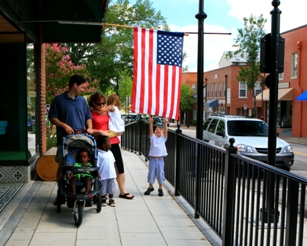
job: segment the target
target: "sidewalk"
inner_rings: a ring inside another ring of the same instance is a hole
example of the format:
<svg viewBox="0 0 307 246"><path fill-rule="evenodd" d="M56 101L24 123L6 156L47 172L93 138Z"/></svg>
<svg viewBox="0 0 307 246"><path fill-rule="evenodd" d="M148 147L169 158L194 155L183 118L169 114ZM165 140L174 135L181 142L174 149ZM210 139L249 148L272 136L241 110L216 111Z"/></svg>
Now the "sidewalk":
<svg viewBox="0 0 307 246"><path fill-rule="evenodd" d="M79 228L75 226L72 210L63 204L61 213L57 213L53 202L56 196L57 187L55 182L41 181L33 181L24 185L7 207L0 213L0 245L17 246L63 245L67 246L96 245L128 246L173 245L220 245L221 241L203 220L193 218L194 212L182 197L174 197L172 188L166 181L163 198L157 195L157 182L154 186L156 190L148 196L143 195L147 187L147 176L148 168L142 158L128 151L122 150L123 157L125 161L126 185L127 190L136 196L131 200L118 198L118 190L115 196L116 208L108 206L103 207L100 213L96 213L96 206L85 208L84 212L83 221Z"/></svg>

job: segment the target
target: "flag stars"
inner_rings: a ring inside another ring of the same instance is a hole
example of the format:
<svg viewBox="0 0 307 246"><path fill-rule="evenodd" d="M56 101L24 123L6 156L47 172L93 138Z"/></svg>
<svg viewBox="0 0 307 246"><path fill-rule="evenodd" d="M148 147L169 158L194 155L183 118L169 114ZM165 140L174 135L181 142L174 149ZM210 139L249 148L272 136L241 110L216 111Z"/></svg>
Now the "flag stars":
<svg viewBox="0 0 307 246"><path fill-rule="evenodd" d="M158 64L169 65L180 66L181 68L182 64L182 56L183 38L182 36L178 36L170 34L165 32L161 32L158 36L157 55L157 60Z"/></svg>

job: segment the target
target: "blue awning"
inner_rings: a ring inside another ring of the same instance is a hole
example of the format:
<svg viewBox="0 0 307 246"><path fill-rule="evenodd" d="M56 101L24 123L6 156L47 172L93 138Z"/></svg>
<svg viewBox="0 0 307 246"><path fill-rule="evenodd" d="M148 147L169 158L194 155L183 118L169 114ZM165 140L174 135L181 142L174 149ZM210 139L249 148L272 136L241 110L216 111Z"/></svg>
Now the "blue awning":
<svg viewBox="0 0 307 246"><path fill-rule="evenodd" d="M307 99L307 90L304 92L295 99L301 101L306 101Z"/></svg>
<svg viewBox="0 0 307 246"><path fill-rule="evenodd" d="M213 99L205 103L206 108L207 107L211 107L216 108L218 107L218 99Z"/></svg>

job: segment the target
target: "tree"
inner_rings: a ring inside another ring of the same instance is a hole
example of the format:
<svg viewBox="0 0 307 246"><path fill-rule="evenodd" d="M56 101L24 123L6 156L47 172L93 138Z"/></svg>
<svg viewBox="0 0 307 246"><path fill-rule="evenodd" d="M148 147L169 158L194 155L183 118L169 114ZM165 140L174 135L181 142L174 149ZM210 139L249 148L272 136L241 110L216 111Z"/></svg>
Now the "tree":
<svg viewBox="0 0 307 246"><path fill-rule="evenodd" d="M238 29L238 34L235 40L235 44L232 46L238 49L233 53L228 51L227 57L230 58L234 57L235 55L239 55L247 61L248 66L244 67L241 66L237 78L239 82L245 82L249 91L253 97L254 101L254 110L253 114L256 118L257 113L256 100L255 88L257 80L262 77L260 71L259 55L260 51L260 40L265 34L264 30L264 26L267 20L263 18L262 13L258 18L252 15L248 18L244 17L244 29Z"/></svg>
<svg viewBox="0 0 307 246"><path fill-rule="evenodd" d="M70 77L74 74L79 74L86 78L88 85L84 93L92 93L96 91L99 87L97 80L93 79L90 77L85 64L75 65L67 54L67 48L56 43L54 44L45 44L46 50L46 102L51 103L54 97L68 90L68 84Z"/></svg>
<svg viewBox="0 0 307 246"><path fill-rule="evenodd" d="M186 116L186 125L189 126L188 111L190 111L192 109L192 105L195 103L195 99L193 97L193 93L191 89L188 85L182 84L181 88L180 97L180 111L185 112Z"/></svg>
<svg viewBox="0 0 307 246"><path fill-rule="evenodd" d="M126 69L120 72L119 80L121 81L119 88L118 95L121 101L122 105L124 105L124 107L125 111L129 111L129 104L131 101L131 99L129 100L127 100L127 98L131 98L132 91L132 86L133 84L132 79L130 75L130 72L128 68L126 68Z"/></svg>
<svg viewBox="0 0 307 246"><path fill-rule="evenodd" d="M129 28L116 27L105 25L103 29L102 42L99 44L65 44L68 50L73 63L78 65L83 63L87 65L87 68L91 77L98 78L101 90L104 92L110 90L116 91L117 81L121 85L120 76L120 72L129 64L133 64L133 30ZM139 26L149 28L168 30L165 19L161 15L160 11L156 11L149 0L139 0L133 5L130 4L128 0L116 0L118 1L110 2L105 21L107 23L131 26Z"/></svg>

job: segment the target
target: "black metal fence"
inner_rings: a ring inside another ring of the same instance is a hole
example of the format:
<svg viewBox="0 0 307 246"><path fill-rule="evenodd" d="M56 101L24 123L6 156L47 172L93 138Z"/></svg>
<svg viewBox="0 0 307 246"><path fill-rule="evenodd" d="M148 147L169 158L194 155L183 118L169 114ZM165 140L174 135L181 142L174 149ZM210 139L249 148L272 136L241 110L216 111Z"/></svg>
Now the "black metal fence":
<svg viewBox="0 0 307 246"><path fill-rule="evenodd" d="M168 155L165 159L165 173L167 180L175 187L175 195L182 195L195 210L195 218L200 217L205 220L222 240L224 245L307 245L306 232L304 236L306 208L306 188L307 180L277 168L236 154L236 148L231 146L225 150L194 138L186 136L179 129L175 131L169 130L169 136L166 144ZM126 125L126 132L122 136L122 147L130 151L134 151L148 159L149 145L149 128L147 123L140 121Z"/></svg>

